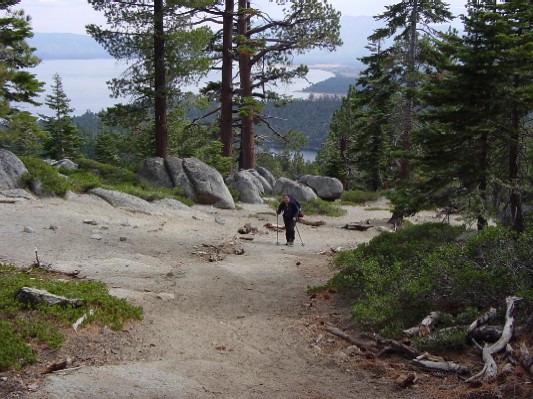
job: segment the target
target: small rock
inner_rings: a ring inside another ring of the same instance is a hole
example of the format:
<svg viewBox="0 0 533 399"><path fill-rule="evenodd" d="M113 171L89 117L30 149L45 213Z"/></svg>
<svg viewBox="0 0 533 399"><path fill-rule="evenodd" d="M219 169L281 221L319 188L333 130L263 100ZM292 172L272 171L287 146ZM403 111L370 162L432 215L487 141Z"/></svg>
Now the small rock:
<svg viewBox="0 0 533 399"><path fill-rule="evenodd" d="M55 225L50 225L49 228L51 230L58 230L59 228L59 226Z"/></svg>
<svg viewBox="0 0 533 399"><path fill-rule="evenodd" d="M126 220L126 221L121 222L121 225L125 227L131 226L130 225L129 221Z"/></svg>
<svg viewBox="0 0 533 399"><path fill-rule="evenodd" d="M4 376L2 376L1 378L0 376L0 381L4 382L8 380L8 378Z"/></svg>
<svg viewBox="0 0 533 399"><path fill-rule="evenodd" d="M24 226L23 231L26 233L35 233L35 229L31 228L33 227L28 226Z"/></svg>
<svg viewBox="0 0 533 399"><path fill-rule="evenodd" d="M174 294L166 293L159 293L158 295L157 293L157 298L168 301L176 299Z"/></svg>
<svg viewBox="0 0 533 399"><path fill-rule="evenodd" d="M118 240L123 241L127 241L127 238L124 236L122 236L118 238L120 239Z"/></svg>
<svg viewBox="0 0 533 399"><path fill-rule="evenodd" d="M90 236L91 239L96 240L101 240L102 238L101 236L97 234L94 234Z"/></svg>
<svg viewBox="0 0 533 399"><path fill-rule="evenodd" d="M347 360L348 356L346 353L339 351L335 351L332 356L335 361L339 362L343 362Z"/></svg>
<svg viewBox="0 0 533 399"><path fill-rule="evenodd" d="M83 221L84 224L95 225L97 225L98 224L96 220L92 219L87 219Z"/></svg>
<svg viewBox="0 0 533 399"><path fill-rule="evenodd" d="M221 225L224 225L226 223L225 219L217 217L216 219L215 217L215 222Z"/></svg>

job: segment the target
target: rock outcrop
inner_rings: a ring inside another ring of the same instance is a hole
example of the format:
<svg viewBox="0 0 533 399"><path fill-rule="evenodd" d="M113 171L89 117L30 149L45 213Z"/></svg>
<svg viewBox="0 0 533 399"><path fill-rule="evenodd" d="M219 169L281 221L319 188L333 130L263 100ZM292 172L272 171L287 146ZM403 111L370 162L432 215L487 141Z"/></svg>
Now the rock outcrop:
<svg viewBox="0 0 533 399"><path fill-rule="evenodd" d="M311 188L317 195L320 198L327 201L332 201L341 197L341 195L343 192L343 188L342 184L338 179L330 177L322 176L303 175L298 181L303 184Z"/></svg>
<svg viewBox="0 0 533 399"><path fill-rule="evenodd" d="M27 170L25 166L16 155L9 151L0 148L0 190L20 189L26 187L22 178L23 174L27 172Z"/></svg>
<svg viewBox="0 0 533 399"><path fill-rule="evenodd" d="M278 179L273 189L273 195L279 195L290 194L297 198L301 202L306 202L318 198L316 193L309 187L301 183L283 177Z"/></svg>

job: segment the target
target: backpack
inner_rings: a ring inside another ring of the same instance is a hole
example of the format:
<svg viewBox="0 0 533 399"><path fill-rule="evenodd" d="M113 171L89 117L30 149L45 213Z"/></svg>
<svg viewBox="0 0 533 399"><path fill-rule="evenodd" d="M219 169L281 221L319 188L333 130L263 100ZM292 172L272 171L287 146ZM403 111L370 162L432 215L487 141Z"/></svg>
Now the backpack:
<svg viewBox="0 0 533 399"><path fill-rule="evenodd" d="M301 205L298 200L297 200L295 196L291 195L289 195L289 197L290 201L295 203L297 207L298 211L298 217L303 217L303 214Z"/></svg>

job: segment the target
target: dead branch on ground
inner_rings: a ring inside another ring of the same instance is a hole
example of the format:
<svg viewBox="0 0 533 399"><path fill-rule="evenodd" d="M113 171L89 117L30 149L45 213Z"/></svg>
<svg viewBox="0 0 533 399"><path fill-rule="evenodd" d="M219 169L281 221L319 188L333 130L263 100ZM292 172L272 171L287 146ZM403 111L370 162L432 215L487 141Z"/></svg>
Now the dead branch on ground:
<svg viewBox="0 0 533 399"><path fill-rule="evenodd" d="M516 307L516 303L522 298L516 297L508 297L506 300L507 306L504 329L500 338L498 341L491 345L485 345L482 349L482 359L484 363L484 367L480 372L466 380L468 382L484 377L486 379L492 379L496 377L498 370L497 364L493 357L494 354L503 350L513 336L514 328L514 311ZM477 343L475 344L480 348L481 348Z"/></svg>

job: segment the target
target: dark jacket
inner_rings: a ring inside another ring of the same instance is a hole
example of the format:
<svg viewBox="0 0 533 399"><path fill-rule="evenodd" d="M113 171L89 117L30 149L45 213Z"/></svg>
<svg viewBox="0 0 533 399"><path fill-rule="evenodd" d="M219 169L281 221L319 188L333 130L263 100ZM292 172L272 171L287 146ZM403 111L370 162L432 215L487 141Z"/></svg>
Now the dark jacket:
<svg viewBox="0 0 533 399"><path fill-rule="evenodd" d="M290 201L286 205L284 201L279 205L277 210L277 214L279 214L283 212L283 218L286 219L292 219L293 217L298 218L299 214L299 208L294 202Z"/></svg>

